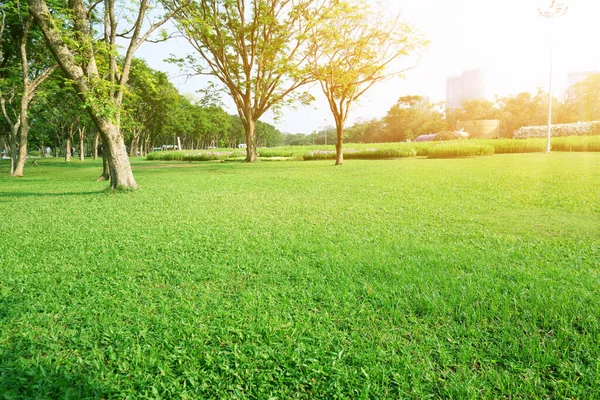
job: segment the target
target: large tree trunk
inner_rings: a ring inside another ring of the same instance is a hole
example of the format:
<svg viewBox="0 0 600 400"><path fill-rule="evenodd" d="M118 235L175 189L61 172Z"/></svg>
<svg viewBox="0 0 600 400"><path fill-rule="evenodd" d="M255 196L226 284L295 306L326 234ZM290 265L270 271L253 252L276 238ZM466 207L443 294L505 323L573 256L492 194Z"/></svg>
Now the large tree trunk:
<svg viewBox="0 0 600 400"><path fill-rule="evenodd" d="M73 124L71 124L68 130L65 146L65 160L66 162L70 162L71 156L71 142L73 135Z"/></svg>
<svg viewBox="0 0 600 400"><path fill-rule="evenodd" d="M343 123L337 123L337 120L336 122L336 131L337 135L336 148L336 160L335 165L342 165L343 163L343 154L342 150L343 140Z"/></svg>
<svg viewBox="0 0 600 400"><path fill-rule="evenodd" d="M243 124L245 129L246 137L246 150L247 154L245 162L257 162L257 156L256 145L255 130L256 124L252 117L245 117L246 120Z"/></svg>
<svg viewBox="0 0 600 400"><path fill-rule="evenodd" d="M111 189L137 189L138 187L133 175L122 136L120 134L117 126L111 123L108 123L113 126L106 126L105 128L109 135L105 143L110 150L107 152L109 155L108 160L110 172Z"/></svg>
<svg viewBox="0 0 600 400"><path fill-rule="evenodd" d="M97 160L98 156L98 146L100 134L98 133L96 133L94 141L94 150L93 159L96 160Z"/></svg>
<svg viewBox="0 0 600 400"><path fill-rule="evenodd" d="M80 161L84 161L85 157L84 156L85 134L85 126L83 127L78 128L79 136L79 157Z"/></svg>
<svg viewBox="0 0 600 400"><path fill-rule="evenodd" d="M102 176L97 180L103 180L110 179L111 185L111 189L137 189L138 187L133 175L124 143L123 138L117 126L111 122L105 119L92 116L101 133L103 146L103 150L104 170ZM107 166L110 174L107 174L106 168Z"/></svg>

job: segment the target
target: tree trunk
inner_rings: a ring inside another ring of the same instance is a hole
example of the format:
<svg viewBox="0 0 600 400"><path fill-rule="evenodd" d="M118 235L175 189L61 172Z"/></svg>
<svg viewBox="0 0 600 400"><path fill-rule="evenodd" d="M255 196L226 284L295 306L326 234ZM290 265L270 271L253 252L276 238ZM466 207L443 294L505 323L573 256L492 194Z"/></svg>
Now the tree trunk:
<svg viewBox="0 0 600 400"><path fill-rule="evenodd" d="M78 128L79 134L79 157L80 161L84 161L84 154L85 136L85 126L81 128Z"/></svg>
<svg viewBox="0 0 600 400"><path fill-rule="evenodd" d="M94 152L93 159L96 160L97 160L98 156L98 146L100 134L98 133L96 133L94 141Z"/></svg>
<svg viewBox="0 0 600 400"><path fill-rule="evenodd" d="M102 175L98 180L106 180L106 162L110 173L109 177L111 184L111 189L137 189L138 187L133 175L122 136L120 133L118 126L106 119L91 115L95 122L101 133L103 145L104 170Z"/></svg>
<svg viewBox="0 0 600 400"><path fill-rule="evenodd" d="M145 145L146 147L146 140L145 136L143 136L140 142L139 149L140 156L142 157L146 156Z"/></svg>
<svg viewBox="0 0 600 400"><path fill-rule="evenodd" d="M343 140L343 123L338 123L336 120L336 131L337 135L336 148L336 160L335 165L342 165L343 163L343 154L342 150Z"/></svg>
<svg viewBox="0 0 600 400"><path fill-rule="evenodd" d="M73 135L73 124L71 124L68 130L65 146L65 160L66 162L70 162L71 156L71 142Z"/></svg>
<svg viewBox="0 0 600 400"><path fill-rule="evenodd" d="M110 180L110 168L108 158L109 160L109 155L106 150L106 146L104 141L102 138L102 145L101 143L102 150L101 155L103 162L103 169L102 174L98 177L97 181L106 181Z"/></svg>
<svg viewBox="0 0 600 400"><path fill-rule="evenodd" d="M129 153L129 157L134 157L136 156L137 148L138 148L139 132L136 136L136 132L134 129L130 143Z"/></svg>
<svg viewBox="0 0 600 400"><path fill-rule="evenodd" d="M256 124L252 117L246 117L246 123L243 124L245 129L246 137L246 150L247 154L245 162L256 162L257 160L256 144L255 131Z"/></svg>
<svg viewBox="0 0 600 400"><path fill-rule="evenodd" d="M14 172L17 165L17 137L18 129L19 129L18 125L16 125L12 127L11 132L12 132L9 138L10 156L11 162L10 175L13 175L13 171Z"/></svg>
<svg viewBox="0 0 600 400"><path fill-rule="evenodd" d="M23 176L23 171L27 158L27 150L29 126L28 115L28 110L30 93L26 89L22 97L21 103L20 118L21 122L19 128L19 152L18 159L16 163L15 167L11 174L12 176L21 177ZM15 140L16 143L16 137Z"/></svg>
<svg viewBox="0 0 600 400"><path fill-rule="evenodd" d="M0 163L2 160L2 151L5 149L6 135L0 135Z"/></svg>

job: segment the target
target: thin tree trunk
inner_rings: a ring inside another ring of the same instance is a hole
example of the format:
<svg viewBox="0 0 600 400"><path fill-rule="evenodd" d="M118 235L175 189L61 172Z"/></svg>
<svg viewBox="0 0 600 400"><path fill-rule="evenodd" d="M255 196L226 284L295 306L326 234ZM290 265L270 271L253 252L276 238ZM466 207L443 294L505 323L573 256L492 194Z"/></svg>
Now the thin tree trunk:
<svg viewBox="0 0 600 400"><path fill-rule="evenodd" d="M81 128L78 128L79 134L79 157L80 161L84 161L84 154L85 136L85 126Z"/></svg>
<svg viewBox="0 0 600 400"><path fill-rule="evenodd" d="M17 153L18 155L17 146L17 139L18 125L17 125L12 128L12 132L10 137L9 138L10 153L11 161L10 175L13 175L14 172L17 164Z"/></svg>
<svg viewBox="0 0 600 400"><path fill-rule="evenodd" d="M146 139L143 135L139 145L139 153L141 157L144 157L146 155L145 152Z"/></svg>
<svg viewBox="0 0 600 400"><path fill-rule="evenodd" d="M132 133L132 137L130 142L129 157L135 157L136 155L138 145L139 137L139 133L136 134L136 130L134 129Z"/></svg>
<svg viewBox="0 0 600 400"><path fill-rule="evenodd" d="M73 124L71 124L68 130L68 132L65 145L65 160L66 162L70 162L71 158L71 142L73 135Z"/></svg>
<svg viewBox="0 0 600 400"><path fill-rule="evenodd" d="M94 152L93 159L96 160L97 160L98 156L98 146L100 134L98 133L96 133L94 141Z"/></svg>
<svg viewBox="0 0 600 400"><path fill-rule="evenodd" d="M343 122L339 123L336 120L336 131L337 135L336 148L336 160L335 165L342 165L343 163L343 154L342 150L343 140Z"/></svg>
<svg viewBox="0 0 600 400"><path fill-rule="evenodd" d="M0 163L2 160L2 152L5 148L6 139L6 135L0 135Z"/></svg>
<svg viewBox="0 0 600 400"><path fill-rule="evenodd" d="M19 153L17 162L15 168L11 174L12 176L21 177L23 176L23 169L27 159L27 150L29 126L28 114L29 100L31 95L27 86L22 96L21 103L20 113L19 140Z"/></svg>

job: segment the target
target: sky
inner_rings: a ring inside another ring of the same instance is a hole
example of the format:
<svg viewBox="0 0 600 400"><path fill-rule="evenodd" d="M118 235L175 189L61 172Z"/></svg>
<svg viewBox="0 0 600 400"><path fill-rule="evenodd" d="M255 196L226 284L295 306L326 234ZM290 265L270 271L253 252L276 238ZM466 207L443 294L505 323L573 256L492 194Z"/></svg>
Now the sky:
<svg viewBox="0 0 600 400"><path fill-rule="evenodd" d="M403 78L393 78L375 86L361 98L351 111L346 126L362 120L383 117L399 97L407 95L424 95L437 102L445 100L445 83L448 76L460 74L463 70L485 68L488 72L488 91L490 95L509 96L524 91L534 92L538 87L548 89L550 57L550 21L539 16L538 9L549 3L541 0L382 0L385 7L393 13L400 13L403 19L422 32L432 43L422 52L418 65L407 72ZM600 69L600 25L597 21L600 14L600 0L570 0L568 13L554 22L554 94L560 97L566 87L567 73L573 69ZM311 91L317 99L313 104L285 110L282 117L275 121L270 113L261 120L275 125L280 131L288 133L308 133L334 125L333 118L326 101L316 85ZM145 59L152 68L167 72L171 80L182 93L193 93L205 84L206 79L198 77L185 78L176 67L163 61L171 54L182 56L195 52L184 38L178 38L162 44L144 44L136 55ZM223 96L225 107L229 113L236 113L231 100Z"/></svg>

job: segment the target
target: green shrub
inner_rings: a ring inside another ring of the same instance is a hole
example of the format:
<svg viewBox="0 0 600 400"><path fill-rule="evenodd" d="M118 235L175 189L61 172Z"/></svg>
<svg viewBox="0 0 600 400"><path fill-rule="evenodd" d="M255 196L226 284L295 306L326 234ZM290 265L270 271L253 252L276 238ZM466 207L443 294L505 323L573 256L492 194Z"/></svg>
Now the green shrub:
<svg viewBox="0 0 600 400"><path fill-rule="evenodd" d="M336 155L335 151L324 150L314 150L316 151L311 151L304 154L303 156L303 160L308 161L316 160L320 160L335 159Z"/></svg>
<svg viewBox="0 0 600 400"><path fill-rule="evenodd" d="M556 151L575 152L600 152L600 136L595 136L579 137L576 136L572 137L552 138L551 143L552 150Z"/></svg>
<svg viewBox="0 0 600 400"><path fill-rule="evenodd" d="M512 139L502 139L498 140L492 140L488 141L489 145L493 145L495 154L525 153L544 152L546 148L545 141L538 139L522 139L518 140Z"/></svg>
<svg viewBox="0 0 600 400"><path fill-rule="evenodd" d="M258 152L258 156L262 158L283 157L292 157L295 155L293 151L289 149L273 148L265 148L263 149L259 149Z"/></svg>
<svg viewBox="0 0 600 400"><path fill-rule="evenodd" d="M28 152L29 156L37 157L40 156L40 151L36 150L33 150Z"/></svg>
<svg viewBox="0 0 600 400"><path fill-rule="evenodd" d="M429 148L428 153L428 158L456 158L463 157L486 156L494 155L494 147L489 145L484 145L468 144L462 144L440 145Z"/></svg>

